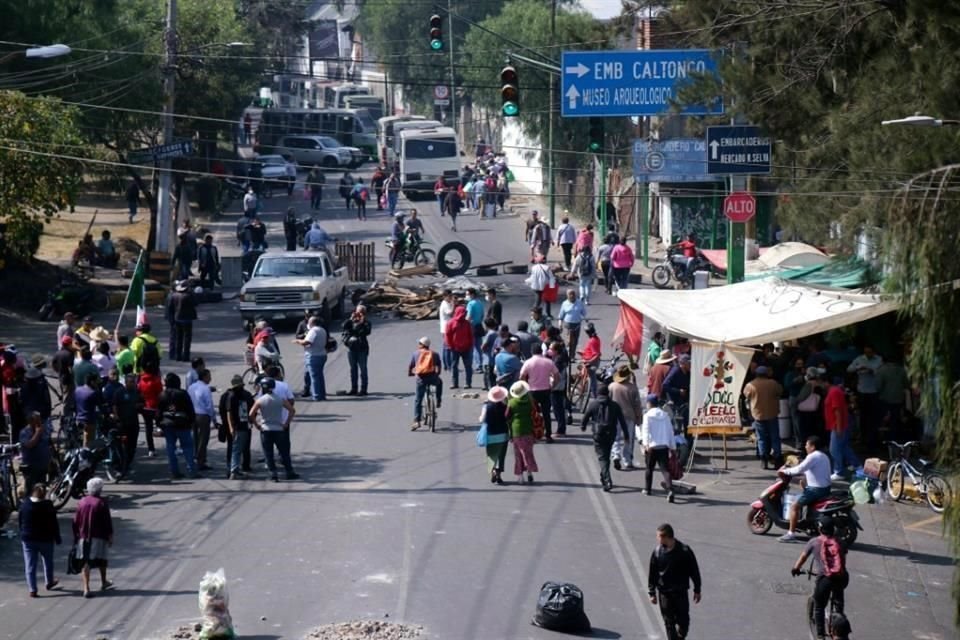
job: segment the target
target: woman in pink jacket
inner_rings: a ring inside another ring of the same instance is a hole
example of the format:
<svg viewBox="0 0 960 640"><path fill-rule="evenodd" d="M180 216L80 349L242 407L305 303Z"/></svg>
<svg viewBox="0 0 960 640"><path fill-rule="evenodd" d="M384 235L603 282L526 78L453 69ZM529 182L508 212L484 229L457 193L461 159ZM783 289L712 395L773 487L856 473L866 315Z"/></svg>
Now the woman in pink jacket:
<svg viewBox="0 0 960 640"><path fill-rule="evenodd" d="M635 258L633 250L628 245L625 237L611 250L610 259L613 273L613 277L617 285L618 289L627 289L630 270L634 264Z"/></svg>

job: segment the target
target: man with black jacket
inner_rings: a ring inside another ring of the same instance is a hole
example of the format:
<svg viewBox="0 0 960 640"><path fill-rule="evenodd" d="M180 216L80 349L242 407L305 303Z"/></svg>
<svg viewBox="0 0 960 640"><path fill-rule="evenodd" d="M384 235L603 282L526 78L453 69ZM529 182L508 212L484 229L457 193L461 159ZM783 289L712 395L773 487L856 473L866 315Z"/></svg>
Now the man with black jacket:
<svg viewBox="0 0 960 640"><path fill-rule="evenodd" d="M171 329L169 344L170 359L177 361L189 362L192 342L192 322L197 319L196 304L194 296L189 286L189 282L184 280L176 283L174 290L168 298L166 313Z"/></svg>
<svg viewBox="0 0 960 640"><path fill-rule="evenodd" d="M164 380L165 390L158 396L158 422L165 436L168 461L172 480L184 478L179 469L176 454L178 440L186 462L189 477L194 478L198 477L194 459L194 446L192 430L196 419L193 403L188 393L181 388L181 380L175 373L168 373Z"/></svg>
<svg viewBox="0 0 960 640"><path fill-rule="evenodd" d="M696 604L701 601L701 578L697 561L692 549L675 538L671 524L661 524L657 529L657 546L651 554L648 576L648 594L652 604L659 604L666 628L668 640L681 640L687 637L690 622L688 596L689 584L692 580L694 589L693 599Z"/></svg>
<svg viewBox="0 0 960 640"><path fill-rule="evenodd" d="M366 396L368 392L368 370L367 366L370 348L368 338L371 333L371 324L366 315L366 306L358 305L354 312L344 324L342 328L343 341L348 350L348 361L350 368L350 390L347 395L356 396Z"/></svg>
<svg viewBox="0 0 960 640"><path fill-rule="evenodd" d="M596 398L590 400L583 414L581 430L585 431L587 424L591 423L595 450L600 464L600 473L601 483L605 492L609 492L613 487L612 480L610 475L611 451L617 435L617 427L621 429L625 440L629 440L628 426L620 406L609 398L609 393L607 385L599 385Z"/></svg>

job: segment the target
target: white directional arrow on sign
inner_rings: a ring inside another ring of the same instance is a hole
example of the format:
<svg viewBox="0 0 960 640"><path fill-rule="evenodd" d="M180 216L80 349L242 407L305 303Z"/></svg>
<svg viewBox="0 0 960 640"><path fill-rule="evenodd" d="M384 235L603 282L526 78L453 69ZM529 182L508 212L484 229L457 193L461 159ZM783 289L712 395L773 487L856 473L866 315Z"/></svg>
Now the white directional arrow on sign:
<svg viewBox="0 0 960 640"><path fill-rule="evenodd" d="M564 69L567 74L576 74L578 78L583 76L589 72L589 67L580 62L575 66L569 66Z"/></svg>
<svg viewBox="0 0 960 640"><path fill-rule="evenodd" d="M565 95L568 99L570 109L576 109L577 104L577 100L581 94L574 85L571 85Z"/></svg>
<svg viewBox="0 0 960 640"><path fill-rule="evenodd" d="M719 155L718 150L720 145L718 141L715 140L710 142L711 160L719 160Z"/></svg>

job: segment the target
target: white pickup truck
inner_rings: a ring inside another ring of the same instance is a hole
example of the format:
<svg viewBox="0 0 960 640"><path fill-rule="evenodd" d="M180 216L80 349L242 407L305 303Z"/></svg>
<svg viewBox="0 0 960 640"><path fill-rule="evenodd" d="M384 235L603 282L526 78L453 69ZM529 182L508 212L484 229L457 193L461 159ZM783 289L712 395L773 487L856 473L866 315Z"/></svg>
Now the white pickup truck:
<svg viewBox="0 0 960 640"><path fill-rule="evenodd" d="M346 267L336 267L336 258L321 249L311 251L266 253L259 257L248 280L241 289L239 308L244 324L260 317L269 321L301 320L305 310L319 311L323 319L328 322L333 316L342 317L348 279Z"/></svg>

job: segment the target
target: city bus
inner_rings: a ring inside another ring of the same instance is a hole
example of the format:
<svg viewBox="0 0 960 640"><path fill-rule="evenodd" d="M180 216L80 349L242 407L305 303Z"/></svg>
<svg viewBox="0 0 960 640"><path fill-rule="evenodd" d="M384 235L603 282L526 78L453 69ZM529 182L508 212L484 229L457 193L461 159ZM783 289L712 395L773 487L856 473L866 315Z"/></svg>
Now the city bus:
<svg viewBox="0 0 960 640"><path fill-rule="evenodd" d="M324 87L324 106L327 108L347 108L345 97L355 95L371 95L371 90L369 87L357 84L341 84L343 85L330 86Z"/></svg>
<svg viewBox="0 0 960 640"><path fill-rule="evenodd" d="M417 115L395 115L382 117L377 120L377 133L380 162L386 165L390 164L388 156L388 148L392 153L394 141L394 125L400 122L415 121L423 121L427 119L423 116Z"/></svg>
<svg viewBox="0 0 960 640"><path fill-rule="evenodd" d="M394 165L398 164L401 149L399 142L400 133L405 130L418 129L425 129L443 127L441 123L435 120L421 119L423 120L410 120L393 123L392 142L387 148L387 160Z"/></svg>
<svg viewBox="0 0 960 640"><path fill-rule="evenodd" d="M366 109L312 109L272 108L263 110L257 131L256 152L261 153L269 153L280 138L287 135L305 134L330 136L345 146L352 146L361 149L369 159L377 158L376 124Z"/></svg>
<svg viewBox="0 0 960 640"><path fill-rule="evenodd" d="M384 116L385 108L385 103L382 97L374 95L362 95L357 94L346 96L344 100L346 109L366 109L375 121Z"/></svg>
<svg viewBox="0 0 960 640"><path fill-rule="evenodd" d="M447 185L458 184L461 159L460 150L455 131L449 127L438 126L424 129L407 129L398 133L398 141L400 174L404 195L411 200L421 200L433 197L433 186L438 178L442 177Z"/></svg>

